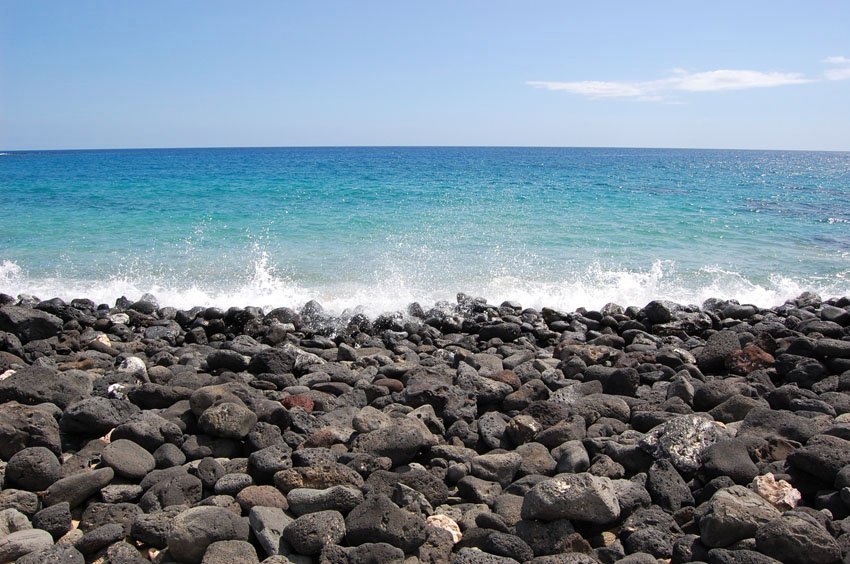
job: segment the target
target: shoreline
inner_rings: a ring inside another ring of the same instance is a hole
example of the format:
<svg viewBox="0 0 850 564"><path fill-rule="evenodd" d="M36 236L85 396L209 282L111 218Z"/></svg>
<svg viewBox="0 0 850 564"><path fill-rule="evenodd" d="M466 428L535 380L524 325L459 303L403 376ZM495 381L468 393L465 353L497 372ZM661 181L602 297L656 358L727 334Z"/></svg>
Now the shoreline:
<svg viewBox="0 0 850 564"><path fill-rule="evenodd" d="M160 307L150 299L101 307L88 299L33 301L0 294L0 493L5 529L0 529L0 561L39 562L61 557L70 561L195 562L234 559L248 563L328 561L560 563L564 562L723 561L738 558L799 562L839 562L850 548L850 396L850 297L828 299L807 292L771 309L712 299L696 307L662 301L568 312L507 302L496 305L461 294L453 304L411 305L404 311L370 318L361 314L328 317L316 301L294 309Z"/></svg>

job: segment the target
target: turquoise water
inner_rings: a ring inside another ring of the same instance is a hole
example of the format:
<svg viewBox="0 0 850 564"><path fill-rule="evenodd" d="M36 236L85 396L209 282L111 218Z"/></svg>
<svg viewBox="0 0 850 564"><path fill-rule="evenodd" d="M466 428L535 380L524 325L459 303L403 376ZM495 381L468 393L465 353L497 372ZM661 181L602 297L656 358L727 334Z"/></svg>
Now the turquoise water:
<svg viewBox="0 0 850 564"><path fill-rule="evenodd" d="M360 305L372 314L399 308L414 300L430 305L462 291L495 302L513 298L527 306L598 307L609 301L639 306L656 297L697 304L710 297L734 298L759 305L775 305L807 289L829 297L850 293L850 153L550 148L254 148L234 149L15 152L0 154L0 189L5 213L0 226L0 291L66 299L83 296L110 303L123 294L134 299L149 291L165 305L299 306L314 298L333 311Z"/></svg>

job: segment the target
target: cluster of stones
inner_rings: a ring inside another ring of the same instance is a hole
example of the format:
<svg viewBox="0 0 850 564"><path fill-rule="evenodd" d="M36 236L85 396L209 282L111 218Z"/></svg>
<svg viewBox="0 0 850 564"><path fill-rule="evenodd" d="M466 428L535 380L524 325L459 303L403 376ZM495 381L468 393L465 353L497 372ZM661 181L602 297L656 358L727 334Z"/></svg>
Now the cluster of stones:
<svg viewBox="0 0 850 564"><path fill-rule="evenodd" d="M498 307L460 294L457 304L439 304L427 311L413 303L407 311L371 319L355 313L331 318L313 301L300 309L160 308L152 297L133 303L123 299L111 307L82 299L69 302L0 295L0 563L285 563L637 563L662 561L832 563L848 557L850 530L850 299L825 300L805 293L772 310L713 299L698 307L655 301L641 308L609 305L598 311L532 310L508 301Z"/></svg>

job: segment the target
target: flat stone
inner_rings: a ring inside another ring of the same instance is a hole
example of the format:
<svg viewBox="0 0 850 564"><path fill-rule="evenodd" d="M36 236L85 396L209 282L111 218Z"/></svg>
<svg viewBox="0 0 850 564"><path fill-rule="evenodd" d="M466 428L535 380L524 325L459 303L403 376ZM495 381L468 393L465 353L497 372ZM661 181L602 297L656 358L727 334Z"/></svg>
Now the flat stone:
<svg viewBox="0 0 850 564"><path fill-rule="evenodd" d="M260 545L267 556L273 556L281 553L282 549L281 543L283 532L286 527L295 520L285 513L283 509L278 508L262 507L254 506L249 512L249 519L250 527Z"/></svg>
<svg viewBox="0 0 850 564"><path fill-rule="evenodd" d="M102 468L94 470L80 472L54 482L48 489L44 497L44 504L48 506L63 502L68 502L72 508L81 504L111 482L114 477L114 472L112 468Z"/></svg>
<svg viewBox="0 0 850 564"><path fill-rule="evenodd" d="M102 462L113 469L117 475L136 482L140 481L151 471L156 467L155 459L148 451L134 442L124 439L120 439L111 442L104 449L102 456Z"/></svg>

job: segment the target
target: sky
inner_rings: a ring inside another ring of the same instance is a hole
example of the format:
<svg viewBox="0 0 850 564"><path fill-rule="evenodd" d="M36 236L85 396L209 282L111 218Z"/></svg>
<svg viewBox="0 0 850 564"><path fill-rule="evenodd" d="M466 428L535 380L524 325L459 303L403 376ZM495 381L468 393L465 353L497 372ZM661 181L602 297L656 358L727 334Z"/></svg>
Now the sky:
<svg viewBox="0 0 850 564"><path fill-rule="evenodd" d="M681 147L705 148L850 150L850 2L842 0L772 1L503 1L499 0L355 1L78 0L0 0L0 150L149 147L418 145Z"/></svg>

